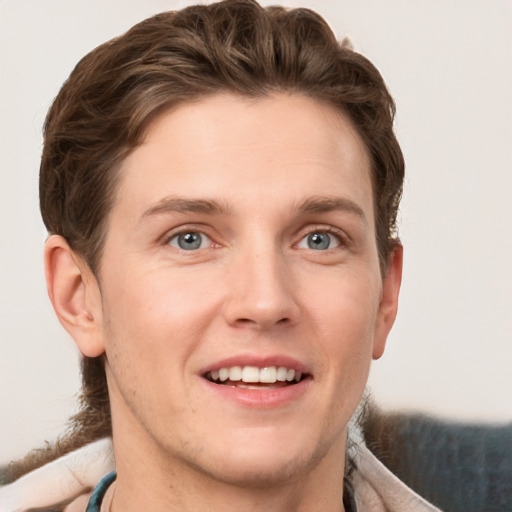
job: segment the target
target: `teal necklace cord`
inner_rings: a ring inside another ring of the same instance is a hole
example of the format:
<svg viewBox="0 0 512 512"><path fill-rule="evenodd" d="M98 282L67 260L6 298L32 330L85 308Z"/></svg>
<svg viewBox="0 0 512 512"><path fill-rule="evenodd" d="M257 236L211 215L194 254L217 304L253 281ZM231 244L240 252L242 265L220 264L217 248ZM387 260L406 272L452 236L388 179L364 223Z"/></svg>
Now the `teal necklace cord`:
<svg viewBox="0 0 512 512"><path fill-rule="evenodd" d="M94 489L85 512L100 512L101 504L106 491L111 484L116 479L117 475L116 471L112 471L112 472L103 477Z"/></svg>

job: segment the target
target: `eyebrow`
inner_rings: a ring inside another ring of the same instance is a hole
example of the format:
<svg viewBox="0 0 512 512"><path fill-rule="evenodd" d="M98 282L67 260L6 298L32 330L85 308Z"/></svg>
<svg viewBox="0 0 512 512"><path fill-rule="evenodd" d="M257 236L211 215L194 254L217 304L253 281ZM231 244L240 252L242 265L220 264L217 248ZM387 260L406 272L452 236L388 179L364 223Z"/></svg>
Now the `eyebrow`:
<svg viewBox="0 0 512 512"><path fill-rule="evenodd" d="M175 197L166 197L144 211L139 219L139 224L156 215L168 213L195 213L225 215L229 214L229 209L227 205L218 201L206 199L191 199ZM325 213L333 211L340 211L354 214L367 224L367 219L363 210L356 203L349 199L341 197L329 197L315 196L307 199L299 205L298 210L301 214L308 213Z"/></svg>
<svg viewBox="0 0 512 512"><path fill-rule="evenodd" d="M226 205L214 200L200 199L191 199L172 197L166 197L143 212L139 219L139 223L144 221L153 216L168 213L179 213L183 212L209 214L213 214L224 215L228 214L229 210Z"/></svg>
<svg viewBox="0 0 512 512"><path fill-rule="evenodd" d="M367 223L367 218L362 208L350 199L341 197L327 197L317 196L306 199L299 207L299 211L302 213L325 213L333 211L340 211L354 214L366 223Z"/></svg>

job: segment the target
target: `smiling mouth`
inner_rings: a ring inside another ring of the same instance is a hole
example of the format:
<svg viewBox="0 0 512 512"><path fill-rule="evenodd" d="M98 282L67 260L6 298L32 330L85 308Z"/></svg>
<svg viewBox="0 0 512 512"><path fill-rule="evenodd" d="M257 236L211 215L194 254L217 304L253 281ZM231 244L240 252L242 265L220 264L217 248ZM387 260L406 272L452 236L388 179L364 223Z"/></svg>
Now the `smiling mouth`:
<svg viewBox="0 0 512 512"><path fill-rule="evenodd" d="M219 385L225 385L248 389L273 389L285 387L297 384L308 377L308 375L292 368L271 366L261 368L254 366L234 366L221 368L217 370L205 372L207 373L203 376L209 381Z"/></svg>

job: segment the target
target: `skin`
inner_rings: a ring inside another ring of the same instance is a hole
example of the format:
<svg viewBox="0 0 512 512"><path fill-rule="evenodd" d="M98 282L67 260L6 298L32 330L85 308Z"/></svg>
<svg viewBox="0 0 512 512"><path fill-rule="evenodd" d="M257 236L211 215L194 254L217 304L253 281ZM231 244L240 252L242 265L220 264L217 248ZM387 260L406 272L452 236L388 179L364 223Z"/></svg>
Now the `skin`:
<svg viewBox="0 0 512 512"><path fill-rule="evenodd" d="M330 107L300 95L277 95L255 100L225 94L182 105L162 115L151 125L144 142L123 163L118 193L112 209L98 280L60 236L50 236L46 248L48 289L59 318L86 356L104 355L113 416L114 444L118 476L111 510L197 510L340 511L347 424L363 393L372 359L380 357L396 314L402 259L399 245L391 254L386 275L380 273L376 242L369 155L348 118ZM204 370L233 355L242 359L288 357L304 366L309 376L301 391L279 402L268 392L251 404L230 397L203 377ZM178 233L200 233L201 247L195 250L180 249ZM311 248L311 234L317 233L331 244L325 250ZM216 202L213 210L196 201Z"/></svg>

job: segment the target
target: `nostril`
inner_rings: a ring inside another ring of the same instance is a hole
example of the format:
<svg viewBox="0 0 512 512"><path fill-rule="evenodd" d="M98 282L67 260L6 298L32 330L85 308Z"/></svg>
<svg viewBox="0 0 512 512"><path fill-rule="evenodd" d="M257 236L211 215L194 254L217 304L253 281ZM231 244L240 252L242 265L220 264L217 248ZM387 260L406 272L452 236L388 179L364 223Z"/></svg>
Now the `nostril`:
<svg viewBox="0 0 512 512"><path fill-rule="evenodd" d="M259 322L250 318L240 318L236 320L235 324L241 327L246 326L263 326L265 322ZM287 325L291 323L291 319L287 317L283 317L275 322L274 325L286 326ZM273 324L269 321L269 325Z"/></svg>
<svg viewBox="0 0 512 512"><path fill-rule="evenodd" d="M237 320L237 323L242 324L252 324L256 322L248 318L241 318Z"/></svg>

